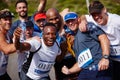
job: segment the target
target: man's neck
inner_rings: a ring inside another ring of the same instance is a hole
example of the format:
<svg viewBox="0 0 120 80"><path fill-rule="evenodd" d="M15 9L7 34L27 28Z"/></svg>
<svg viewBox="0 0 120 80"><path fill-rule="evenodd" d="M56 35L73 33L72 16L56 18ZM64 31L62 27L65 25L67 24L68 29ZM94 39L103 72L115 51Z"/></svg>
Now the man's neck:
<svg viewBox="0 0 120 80"><path fill-rule="evenodd" d="M20 21L24 22L28 20L28 17L24 17L23 19L23 17L19 17Z"/></svg>

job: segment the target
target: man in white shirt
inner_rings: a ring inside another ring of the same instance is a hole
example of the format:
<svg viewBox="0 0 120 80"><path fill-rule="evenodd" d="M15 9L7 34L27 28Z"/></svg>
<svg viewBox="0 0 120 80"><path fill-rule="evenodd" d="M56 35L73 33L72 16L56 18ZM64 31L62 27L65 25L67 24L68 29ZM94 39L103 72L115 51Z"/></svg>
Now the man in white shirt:
<svg viewBox="0 0 120 80"><path fill-rule="evenodd" d="M106 9L102 3L98 1L94 1L90 4L89 9L89 11L90 15L86 15L81 17L82 20L80 25L79 27L82 32L85 32L87 29L88 28L84 26L87 26L85 25L86 21L93 22L99 26L100 28L104 30L104 31L107 35L110 41L111 50L111 54L110 55L112 56L110 56L113 61L113 77L114 79L112 80L120 80L120 35L119 37L120 31L120 16L116 14L108 13Z"/></svg>
<svg viewBox="0 0 120 80"><path fill-rule="evenodd" d="M20 37L21 29L19 28L16 29L14 34L15 36L15 40L16 48L21 51L27 51L29 50L30 52L28 57L26 61L26 63L25 61L22 67L22 70L20 74L21 78L21 80L50 80L49 75L48 75L50 70L54 64L55 60L58 55L60 55L61 51L59 47L57 42L56 41L56 30L55 25L51 23L47 23L44 28L43 31L43 36L41 40L40 39L39 37L34 37L27 41L23 43L20 43L19 38L20 40Z"/></svg>

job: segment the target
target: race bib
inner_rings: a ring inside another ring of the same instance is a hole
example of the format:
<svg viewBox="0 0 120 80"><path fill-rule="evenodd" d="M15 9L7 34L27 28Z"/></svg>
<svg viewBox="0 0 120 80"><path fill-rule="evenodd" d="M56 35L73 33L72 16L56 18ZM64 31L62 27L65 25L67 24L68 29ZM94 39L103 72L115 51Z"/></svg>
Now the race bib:
<svg viewBox="0 0 120 80"><path fill-rule="evenodd" d="M80 53L78 57L78 63L79 67L84 68L90 64L93 60L92 61L92 56L90 50L91 49L86 48L88 49L83 50L85 51L80 52Z"/></svg>
<svg viewBox="0 0 120 80"><path fill-rule="evenodd" d="M111 46L110 48L111 52L111 56L120 56L120 46L116 45L115 46Z"/></svg>
<svg viewBox="0 0 120 80"><path fill-rule="evenodd" d="M38 74L44 74L48 73L54 64L54 62L51 62L39 61L39 63L37 67L38 69L33 70Z"/></svg>

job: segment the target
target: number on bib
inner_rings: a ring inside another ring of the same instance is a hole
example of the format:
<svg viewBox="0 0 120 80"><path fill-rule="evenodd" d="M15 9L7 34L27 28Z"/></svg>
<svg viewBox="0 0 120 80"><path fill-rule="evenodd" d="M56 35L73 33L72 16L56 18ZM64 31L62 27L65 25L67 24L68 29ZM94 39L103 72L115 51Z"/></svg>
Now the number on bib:
<svg viewBox="0 0 120 80"><path fill-rule="evenodd" d="M78 63L79 67L83 68L89 65L93 60L92 61L92 56L90 50L91 49L86 48L88 49L83 50L85 51L80 52L79 56L78 57Z"/></svg>

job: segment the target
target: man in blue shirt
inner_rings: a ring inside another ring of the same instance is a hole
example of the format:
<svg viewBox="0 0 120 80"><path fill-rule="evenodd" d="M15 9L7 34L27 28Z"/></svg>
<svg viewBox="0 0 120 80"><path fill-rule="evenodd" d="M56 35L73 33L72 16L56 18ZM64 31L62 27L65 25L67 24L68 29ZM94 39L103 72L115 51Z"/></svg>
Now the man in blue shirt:
<svg viewBox="0 0 120 80"><path fill-rule="evenodd" d="M109 60L109 52L110 54L109 47L109 41L107 37L104 32L105 31L103 31L98 27L94 24L90 22L87 27L88 31L86 32L80 32L80 29L79 31L78 27L80 20L77 14L73 12L72 12L65 14L64 21L65 21L67 26L73 31L74 31L75 34L76 32L74 43L74 47L73 47L76 54L77 63L71 68L69 69L65 66L63 66L62 71L65 74L71 74L76 72L81 71L79 75L78 80L111 80L110 68L109 63L110 63ZM94 29L89 29L92 28Z"/></svg>
<svg viewBox="0 0 120 80"><path fill-rule="evenodd" d="M15 5L16 11L18 14L19 19L15 21L12 25L11 29L9 31L9 35L12 39L13 35L13 33L15 29L19 26L20 26L20 23L23 22L27 22L28 20L32 20L34 23L33 16L28 16L28 4L26 0L19 0L15 2L17 3ZM40 0L40 4L39 4L37 12L43 12L44 9L46 4L46 0Z"/></svg>

